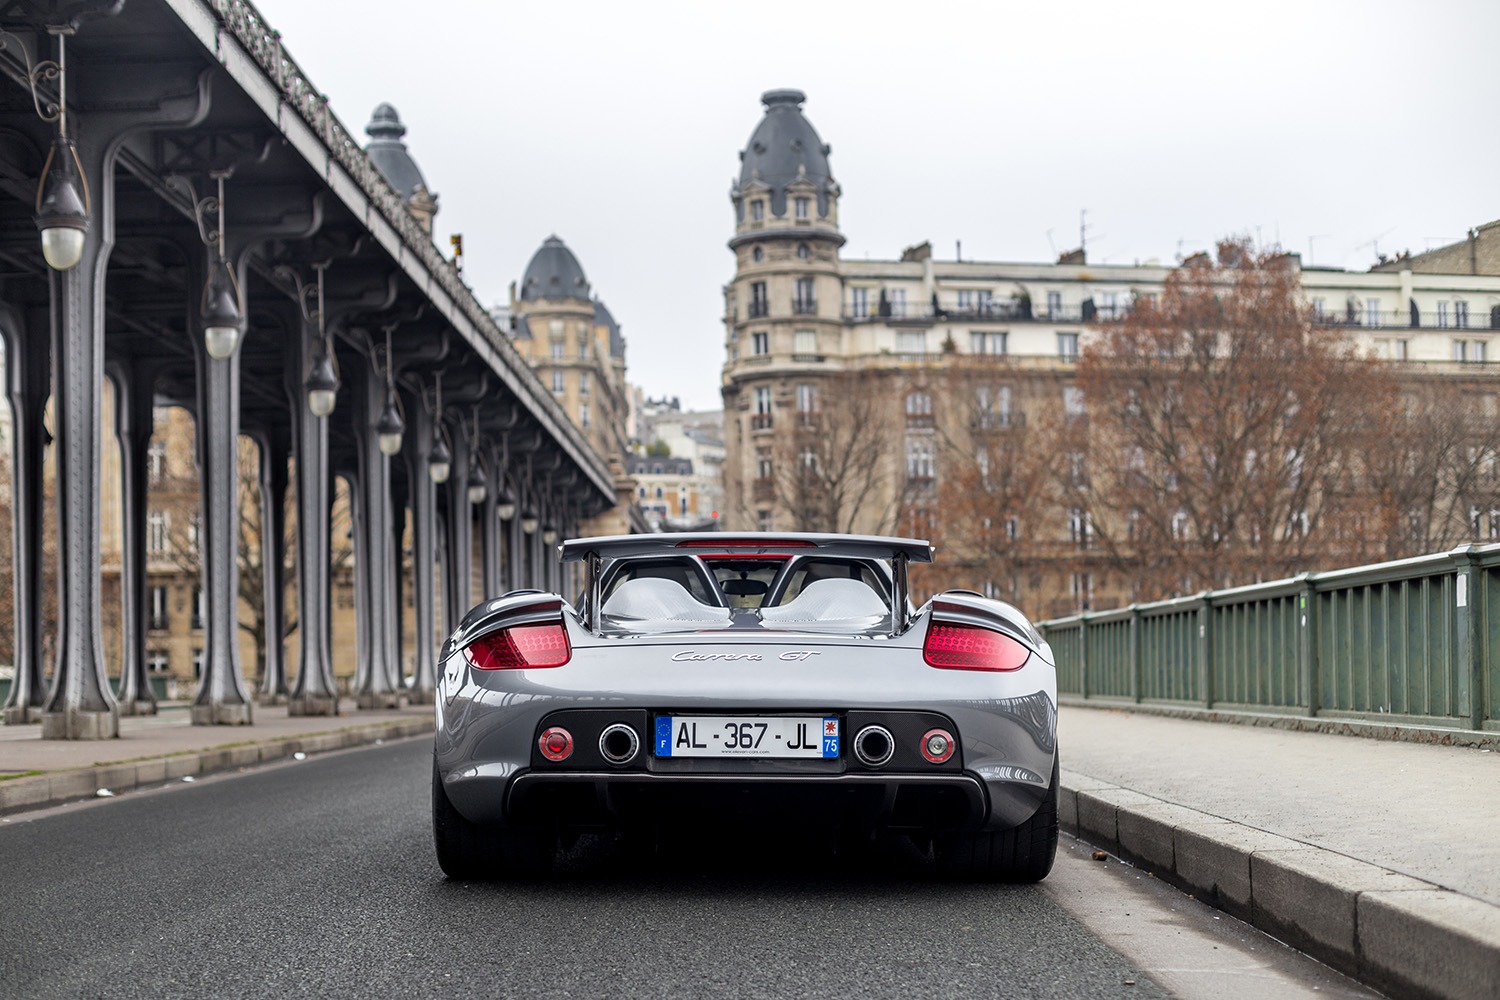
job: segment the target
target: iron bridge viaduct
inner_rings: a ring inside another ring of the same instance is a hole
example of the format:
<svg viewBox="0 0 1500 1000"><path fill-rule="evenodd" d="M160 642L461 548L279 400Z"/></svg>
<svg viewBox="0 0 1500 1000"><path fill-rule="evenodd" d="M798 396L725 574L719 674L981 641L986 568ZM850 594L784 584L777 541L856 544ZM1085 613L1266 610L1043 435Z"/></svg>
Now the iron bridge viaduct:
<svg viewBox="0 0 1500 1000"><path fill-rule="evenodd" d="M155 404L181 405L194 415L201 486L204 671L192 718L199 724L249 724L256 699L285 700L293 714L337 714L330 635L330 509L334 476L349 483L354 546L358 704L370 708L432 698L436 628L451 629L476 598L471 580L479 575L484 593L564 584L543 546L616 503L611 472L558 407L474 295L250 3L236 0L3 0L0 8L0 316L13 421L16 671L4 716L6 723L40 722L43 738L90 739L117 736L120 715L155 712L146 659L147 456ZM280 636L288 613L297 614L298 669L292 682L280 641L269 641L261 691L248 690L237 644L238 534L236 445L242 433L258 443L267 634ZM102 385L112 384L122 473L123 664L115 693L101 647L101 448ZM56 622L42 617L43 459L55 448L59 597ZM410 677L401 662L402 548L409 510L412 554L416 653ZM285 507L291 489L295 505L296 609L283 607ZM56 643L49 684L41 661L44 629Z"/></svg>

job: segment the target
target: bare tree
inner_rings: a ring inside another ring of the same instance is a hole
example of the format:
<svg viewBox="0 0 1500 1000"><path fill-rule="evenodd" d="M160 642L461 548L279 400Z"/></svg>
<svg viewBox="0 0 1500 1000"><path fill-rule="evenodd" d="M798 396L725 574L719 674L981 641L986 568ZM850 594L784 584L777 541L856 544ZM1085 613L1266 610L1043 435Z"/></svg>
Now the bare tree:
<svg viewBox="0 0 1500 1000"><path fill-rule="evenodd" d="M1087 416L1074 420L1064 445L1070 458L1061 464L1086 500L1092 529L1120 568L1133 575L1139 598L1269 578L1356 560L1362 554L1376 502L1361 474L1363 457L1378 441L1379 420L1394 400L1394 381L1378 362L1363 356L1343 333L1314 327L1301 298L1296 274L1280 254L1256 254L1246 241L1225 241L1214 258L1192 258L1168 277L1160 301L1143 300L1121 321L1102 324L1080 358L1076 383L1087 403Z"/></svg>

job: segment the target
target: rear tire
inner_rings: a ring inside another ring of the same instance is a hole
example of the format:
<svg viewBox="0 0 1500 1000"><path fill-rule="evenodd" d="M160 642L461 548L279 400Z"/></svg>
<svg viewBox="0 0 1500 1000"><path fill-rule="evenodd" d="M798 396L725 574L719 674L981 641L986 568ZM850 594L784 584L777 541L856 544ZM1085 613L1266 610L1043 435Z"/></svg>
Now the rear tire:
<svg viewBox="0 0 1500 1000"><path fill-rule="evenodd" d="M945 875L976 880L1012 883L1036 883L1046 877L1053 865L1059 834L1058 806L1059 767L1055 759L1048 793L1032 817L1010 830L948 835L939 839L935 845L938 870Z"/></svg>
<svg viewBox="0 0 1500 1000"><path fill-rule="evenodd" d="M434 760L432 795L432 811L435 847L439 865L448 878L460 881L492 880L537 877L550 871L556 858L557 840L549 832L510 828L503 825L481 825L469 821L454 808L446 794L439 771Z"/></svg>

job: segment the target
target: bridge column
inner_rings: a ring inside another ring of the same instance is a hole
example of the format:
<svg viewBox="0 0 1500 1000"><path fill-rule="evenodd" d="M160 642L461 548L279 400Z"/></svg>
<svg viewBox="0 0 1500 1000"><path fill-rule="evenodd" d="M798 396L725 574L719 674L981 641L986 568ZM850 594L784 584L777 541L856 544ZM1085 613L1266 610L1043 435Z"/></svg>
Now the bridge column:
<svg viewBox="0 0 1500 1000"><path fill-rule="evenodd" d="M500 449L493 443L484 448L484 462L488 475L488 487L480 515L480 528L482 555L482 599L497 597L505 590L501 584L502 530L498 515L499 501L504 489L500 459Z"/></svg>
<svg viewBox="0 0 1500 1000"><path fill-rule="evenodd" d="M303 382L320 334L313 322L304 316L300 337L289 338L286 375L295 439L294 449L298 511L297 538L299 665L297 681L287 703L290 716L338 715L338 698L332 671L329 623L329 552L330 472L328 446L328 418L314 415L309 408Z"/></svg>
<svg viewBox="0 0 1500 1000"><path fill-rule="evenodd" d="M409 691L413 703L432 704L435 685L435 602L434 585L436 488L428 471L432 436L433 420L419 396L407 394L404 399L406 412L412 417L403 451L408 457L408 478L412 515L412 546L414 625L414 654L413 675Z"/></svg>
<svg viewBox="0 0 1500 1000"><path fill-rule="evenodd" d="M118 737L119 709L108 684L99 639L101 633L100 596L100 407L103 371L105 277L113 242L113 159L98 142L82 142L78 149L88 187L99 195L95 216L85 237L82 258L73 269L49 274L53 297L53 353L57 361L54 407L59 545L59 612L56 662L52 687L42 713L42 738L63 739L97 739Z"/></svg>
<svg viewBox="0 0 1500 1000"><path fill-rule="evenodd" d="M403 693L407 690L406 664L404 653L404 582L406 512L408 505L407 491L395 479L393 474L393 487L391 497L391 527L390 548L393 564L390 578L392 611L391 620L393 643L389 660L392 668L390 683L393 690Z"/></svg>
<svg viewBox="0 0 1500 1000"><path fill-rule="evenodd" d="M240 403L240 357L244 336L228 358L212 358L204 345L201 322L192 337L198 372L198 448L201 482L201 546L203 585L206 605L204 671L191 714L193 725L249 725L253 720L253 703L243 678L238 642L239 530L238 446ZM211 250L208 267L222 267Z"/></svg>
<svg viewBox="0 0 1500 1000"><path fill-rule="evenodd" d="M122 715L156 715L157 703L150 683L146 659L147 617L147 490L149 478L149 448L153 430L155 365L119 362L113 365L116 408L116 428L121 457L122 529L123 661L117 697Z"/></svg>
<svg viewBox="0 0 1500 1000"><path fill-rule="evenodd" d="M445 607L445 631L453 632L474 603L472 595L472 540L471 527L472 509L469 501L467 484L471 458L469 442L461 427L453 436L451 473L446 485L447 501L447 579Z"/></svg>
<svg viewBox="0 0 1500 1000"><path fill-rule="evenodd" d="M287 665L285 651L285 576L286 516L285 503L288 486L288 443L278 434L264 434L259 441L260 554L262 574L265 664L258 700L264 705L281 705L287 702L289 694Z"/></svg>
<svg viewBox="0 0 1500 1000"><path fill-rule="evenodd" d="M394 577L399 571L399 564L393 556L390 458L380 451L375 427L385 402L384 376L369 363L353 366L351 382L353 432L359 466L358 489L351 492L351 504L356 514L356 587L364 593L358 609L366 618L358 633L365 644L360 653L360 683L357 687L357 706L362 709L398 708L400 698L393 686L396 633L393 618L398 611L392 599Z"/></svg>
<svg viewBox="0 0 1500 1000"><path fill-rule="evenodd" d="M0 316L0 330L5 340L7 392L12 411L12 534L14 581L4 581L13 585L14 615L14 679L2 713L5 724L39 723L47 692L41 656L41 633L43 522L43 456L49 439L44 420L50 389L50 340L46 310L5 309Z"/></svg>

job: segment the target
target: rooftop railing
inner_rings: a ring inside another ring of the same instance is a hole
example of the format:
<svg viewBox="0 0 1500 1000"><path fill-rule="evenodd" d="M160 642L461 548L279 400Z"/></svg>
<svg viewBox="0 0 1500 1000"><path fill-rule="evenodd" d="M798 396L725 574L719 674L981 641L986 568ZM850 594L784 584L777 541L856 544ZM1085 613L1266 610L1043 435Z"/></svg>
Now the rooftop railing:
<svg viewBox="0 0 1500 1000"><path fill-rule="evenodd" d="M1059 692L1092 701L1229 709L1312 717L1385 722L1444 729L1500 730L1500 643L1489 638L1500 633L1500 545L1490 544L1397 561L1323 573L1043 622L1039 626L1056 655Z"/></svg>

